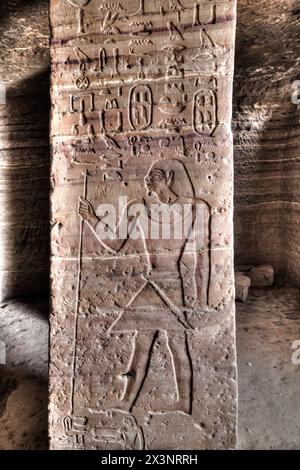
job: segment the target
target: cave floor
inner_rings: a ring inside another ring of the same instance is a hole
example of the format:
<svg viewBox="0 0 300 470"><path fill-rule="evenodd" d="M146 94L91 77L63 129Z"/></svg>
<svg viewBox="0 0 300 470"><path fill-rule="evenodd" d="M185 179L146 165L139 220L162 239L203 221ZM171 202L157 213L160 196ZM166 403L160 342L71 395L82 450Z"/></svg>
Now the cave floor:
<svg viewBox="0 0 300 470"><path fill-rule="evenodd" d="M237 344L239 395L239 449L300 449L300 365L294 365L292 361L292 343L300 338L300 289L289 287L273 287L275 288L252 289L246 303L237 303Z"/></svg>
<svg viewBox="0 0 300 470"><path fill-rule="evenodd" d="M271 289L253 289L246 303L237 303L237 337L239 392L239 449L300 449L300 366L292 363L292 343L296 340L300 340L300 289L289 287L276 287ZM7 365L0 365L0 449L45 449L47 445L47 384L48 328L47 319L48 301L35 300L26 302L14 301L9 302L0 309L0 331L7 346Z"/></svg>
<svg viewBox="0 0 300 470"><path fill-rule="evenodd" d="M0 450L44 450L48 448L47 430L48 422L47 411L48 389L47 379L48 373L48 323L49 299L13 300L3 303L0 307L0 341L5 344L6 360L3 360L3 350L0 359Z"/></svg>

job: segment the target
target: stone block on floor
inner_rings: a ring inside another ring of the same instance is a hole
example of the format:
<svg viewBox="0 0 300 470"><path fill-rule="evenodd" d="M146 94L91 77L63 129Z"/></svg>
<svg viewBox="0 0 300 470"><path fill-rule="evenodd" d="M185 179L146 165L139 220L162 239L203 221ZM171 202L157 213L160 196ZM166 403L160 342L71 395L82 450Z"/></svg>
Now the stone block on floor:
<svg viewBox="0 0 300 470"><path fill-rule="evenodd" d="M274 268L270 265L265 264L255 267L253 267L248 273L249 278L250 276L251 281L251 285L255 287L271 287L274 283Z"/></svg>
<svg viewBox="0 0 300 470"><path fill-rule="evenodd" d="M241 272L236 272L235 275L235 296L236 300L243 302L245 302L247 299L249 293L249 289L251 285L251 279L247 276L246 276Z"/></svg>

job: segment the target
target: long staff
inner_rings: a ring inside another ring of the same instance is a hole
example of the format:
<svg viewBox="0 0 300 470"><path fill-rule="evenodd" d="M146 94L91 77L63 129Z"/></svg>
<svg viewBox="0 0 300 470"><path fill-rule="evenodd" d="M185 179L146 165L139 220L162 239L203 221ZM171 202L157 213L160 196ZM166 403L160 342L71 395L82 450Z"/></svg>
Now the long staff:
<svg viewBox="0 0 300 470"><path fill-rule="evenodd" d="M80 300L81 279L82 261L83 232L84 221L81 217L80 226L79 239L78 262L77 290L76 297L75 316L74 335L73 342L74 346L73 353L72 369L71 384L70 407L72 416L74 412L74 402L75 380L76 363L77 349L78 327L79 306ZM86 199L87 193L87 178L88 174L86 170L84 174L83 194L83 198Z"/></svg>

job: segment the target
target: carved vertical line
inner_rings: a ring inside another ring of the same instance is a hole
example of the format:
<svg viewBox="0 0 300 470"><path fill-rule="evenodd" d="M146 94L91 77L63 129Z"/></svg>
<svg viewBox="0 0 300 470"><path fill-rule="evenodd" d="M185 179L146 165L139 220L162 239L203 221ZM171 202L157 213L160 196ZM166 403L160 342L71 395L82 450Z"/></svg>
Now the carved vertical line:
<svg viewBox="0 0 300 470"><path fill-rule="evenodd" d="M81 218L80 225L79 243L78 258L78 266L77 287L76 300L75 313L74 336L74 346L73 355L72 370L71 385L70 404L71 416L74 412L74 401L75 379L76 362L77 354L77 350L78 324L78 320L80 297L81 278L82 260L83 234L83 230L84 222ZM87 171L85 171L84 176L83 194L83 198L86 199L87 193Z"/></svg>

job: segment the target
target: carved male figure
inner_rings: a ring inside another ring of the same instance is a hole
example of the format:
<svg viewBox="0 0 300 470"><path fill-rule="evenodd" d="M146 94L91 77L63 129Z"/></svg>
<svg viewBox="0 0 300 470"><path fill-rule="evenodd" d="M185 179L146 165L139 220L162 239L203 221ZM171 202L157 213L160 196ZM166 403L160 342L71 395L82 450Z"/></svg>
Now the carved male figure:
<svg viewBox="0 0 300 470"><path fill-rule="evenodd" d="M117 237L118 227L113 230L110 226L111 237L104 237L103 227L107 224L98 216L88 200L80 198L79 213L102 245L111 252L118 253L130 238L133 231L139 231L144 245L148 268L147 272L141 274L141 285L139 289L110 328L111 332L129 331L135 333L135 345L128 370L125 375L127 382L122 399L116 404L117 408L130 412L137 401L147 373L154 344L159 332L164 332L167 337L168 345L171 354L178 396L177 402L166 410L158 411L179 411L190 414L192 405L192 366L190 357L186 330L191 328L186 309L196 305L200 308L207 306L210 270L210 210L206 202L195 197L194 189L185 166L177 159L166 158L157 161L152 164L144 180L147 195L140 200L131 201L125 208L119 222L119 227L125 217L127 230L126 235L121 239ZM180 236L172 236L176 231L176 214L182 217L185 228ZM148 224L162 224L159 236L152 237ZM156 210L152 210L151 195L157 198ZM159 213L170 212L170 217L162 221ZM165 232L170 236L164 237Z"/></svg>

